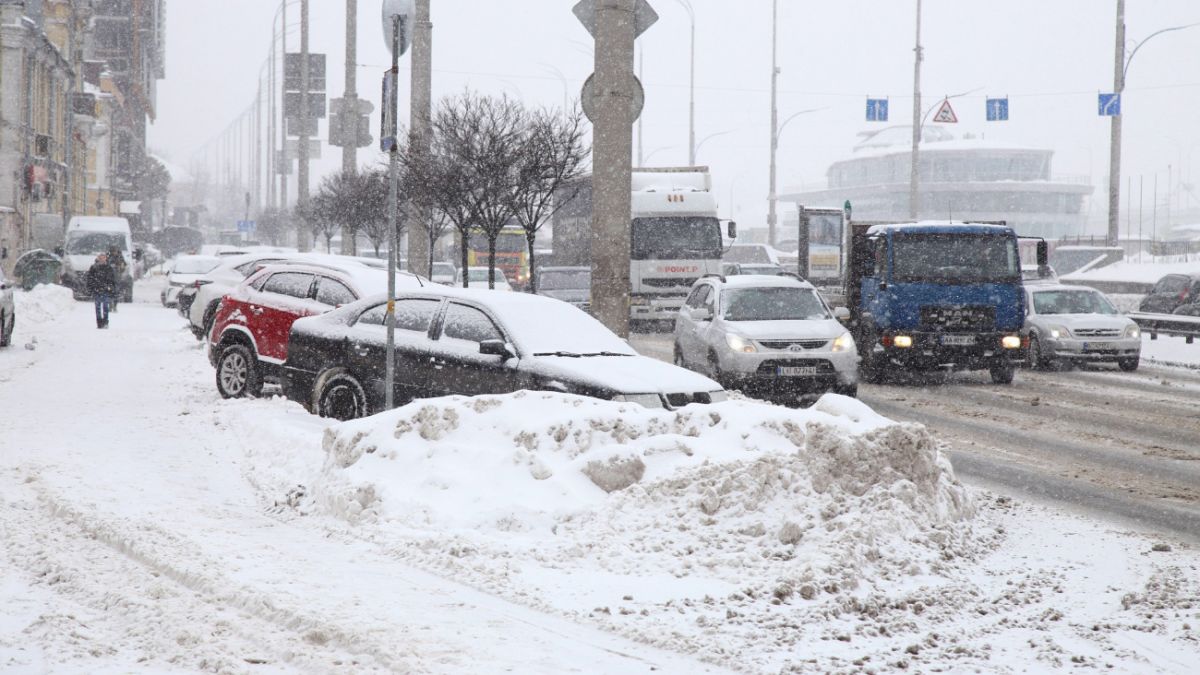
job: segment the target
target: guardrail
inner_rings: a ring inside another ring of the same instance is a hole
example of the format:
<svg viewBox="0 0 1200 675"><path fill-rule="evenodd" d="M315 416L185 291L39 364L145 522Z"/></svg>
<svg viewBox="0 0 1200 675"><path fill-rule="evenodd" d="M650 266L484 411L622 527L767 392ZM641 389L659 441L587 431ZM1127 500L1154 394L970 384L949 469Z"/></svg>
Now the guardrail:
<svg viewBox="0 0 1200 675"><path fill-rule="evenodd" d="M1145 332L1149 332L1151 339L1155 340L1159 334L1184 337L1187 344L1192 344L1196 338L1200 338L1200 316L1195 316L1168 314L1129 313L1129 318L1135 321Z"/></svg>

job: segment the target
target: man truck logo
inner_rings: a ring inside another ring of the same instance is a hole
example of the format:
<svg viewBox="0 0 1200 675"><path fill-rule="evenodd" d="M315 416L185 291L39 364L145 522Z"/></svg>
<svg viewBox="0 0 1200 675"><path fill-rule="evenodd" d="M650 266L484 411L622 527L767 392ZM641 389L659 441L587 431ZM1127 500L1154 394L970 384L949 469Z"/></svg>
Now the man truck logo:
<svg viewBox="0 0 1200 675"><path fill-rule="evenodd" d="M699 266L676 266L666 265L657 268L657 271L661 273L695 273L699 271Z"/></svg>

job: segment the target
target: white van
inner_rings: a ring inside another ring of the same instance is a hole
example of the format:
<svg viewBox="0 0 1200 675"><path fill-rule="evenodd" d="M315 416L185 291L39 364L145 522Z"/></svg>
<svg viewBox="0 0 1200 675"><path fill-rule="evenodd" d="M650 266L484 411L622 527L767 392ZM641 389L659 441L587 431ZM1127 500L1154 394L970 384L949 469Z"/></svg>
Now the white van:
<svg viewBox="0 0 1200 675"><path fill-rule="evenodd" d="M63 283L73 289L76 299L86 299L89 295L85 280L86 273L99 253L107 253L115 247L120 251L125 263L124 270L119 279L119 296L123 302L132 302L133 275L134 266L132 238L129 222L123 217L77 216L70 219L67 227L63 265Z"/></svg>

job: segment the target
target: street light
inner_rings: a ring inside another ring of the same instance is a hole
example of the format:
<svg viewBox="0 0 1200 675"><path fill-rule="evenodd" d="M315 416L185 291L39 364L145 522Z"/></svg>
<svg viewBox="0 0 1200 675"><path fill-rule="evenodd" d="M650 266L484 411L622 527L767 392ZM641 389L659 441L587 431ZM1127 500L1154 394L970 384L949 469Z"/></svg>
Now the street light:
<svg viewBox="0 0 1200 675"><path fill-rule="evenodd" d="M980 87L968 91L946 96L926 109L919 122L914 124L911 159L912 163L910 177L910 218L916 220L919 215L919 151L920 143L923 139L923 127L932 111L949 100L966 96L981 91L984 87Z"/></svg>
<svg viewBox="0 0 1200 675"><path fill-rule="evenodd" d="M691 161L691 165L694 165L699 152L704 143L714 138L732 133L732 130L727 130L714 133L707 136L698 143L693 151Z"/></svg>
<svg viewBox="0 0 1200 675"><path fill-rule="evenodd" d="M564 73L557 67L545 62L541 62L544 71L554 75L559 79L563 87L563 115L567 115L569 92L569 87L568 80Z"/></svg>
<svg viewBox="0 0 1200 675"><path fill-rule="evenodd" d="M690 64L689 87L689 165L694 166L696 162L697 144L695 140L695 13L690 0L675 0L687 11L690 22Z"/></svg>
<svg viewBox="0 0 1200 675"><path fill-rule="evenodd" d="M1112 247L1118 244L1119 230L1120 183L1123 112L1111 116L1110 139L1109 209L1108 220L1107 244ZM1156 31L1137 43L1132 51L1126 56L1124 12L1124 0L1117 0L1117 21L1114 72L1114 93L1118 95L1118 101L1122 97L1129 68L1136 53L1150 40L1159 35L1200 25L1196 23L1170 27Z"/></svg>
<svg viewBox="0 0 1200 675"><path fill-rule="evenodd" d="M677 146L670 145L660 147L653 150L645 156L644 163L642 163L642 166L647 166L647 164L654 155L661 151L671 149L673 149Z"/></svg>
<svg viewBox="0 0 1200 675"><path fill-rule="evenodd" d="M778 200L777 187L777 153L780 137L787 124L801 115L827 109L823 107L798 111L787 118L772 131L770 154L769 181L769 202L768 221L770 226L769 237L777 235L774 229L777 220L777 204ZM776 241L772 238L769 243L773 247ZM778 117L775 113L773 107L773 117Z"/></svg>

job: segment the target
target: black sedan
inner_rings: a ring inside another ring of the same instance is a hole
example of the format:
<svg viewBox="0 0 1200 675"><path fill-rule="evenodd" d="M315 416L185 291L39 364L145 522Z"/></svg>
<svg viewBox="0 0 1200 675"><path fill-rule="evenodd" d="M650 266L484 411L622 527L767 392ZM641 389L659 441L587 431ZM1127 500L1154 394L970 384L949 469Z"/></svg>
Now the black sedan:
<svg viewBox="0 0 1200 675"><path fill-rule="evenodd" d="M565 302L534 295L437 287L396 296L396 348L395 401L400 404L422 397L511 393L520 390L550 390L666 408L725 400L725 393L717 383L704 376L636 353L630 346L589 315ZM386 295L352 303L320 316L301 319L292 324L284 373L284 394L322 416L348 420L382 410L385 396Z"/></svg>

